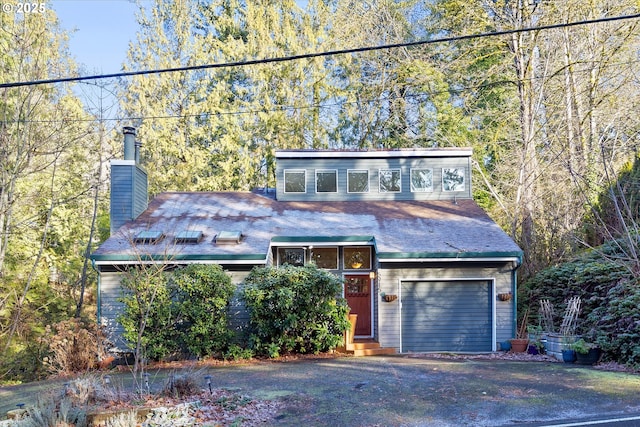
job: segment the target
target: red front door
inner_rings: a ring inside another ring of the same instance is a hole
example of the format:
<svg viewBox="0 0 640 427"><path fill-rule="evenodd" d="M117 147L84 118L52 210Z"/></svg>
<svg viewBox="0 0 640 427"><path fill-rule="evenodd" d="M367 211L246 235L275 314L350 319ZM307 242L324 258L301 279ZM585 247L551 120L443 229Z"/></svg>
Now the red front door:
<svg viewBox="0 0 640 427"><path fill-rule="evenodd" d="M365 275L349 274L345 275L345 297L350 308L350 314L358 314L356 325L355 336L372 336L371 295L371 280L368 273Z"/></svg>

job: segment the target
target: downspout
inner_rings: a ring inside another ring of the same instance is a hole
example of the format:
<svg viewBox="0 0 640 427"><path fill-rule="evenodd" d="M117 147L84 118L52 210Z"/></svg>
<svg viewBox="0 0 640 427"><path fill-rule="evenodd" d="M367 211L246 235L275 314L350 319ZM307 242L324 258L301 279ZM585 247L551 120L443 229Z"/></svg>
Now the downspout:
<svg viewBox="0 0 640 427"><path fill-rule="evenodd" d="M100 272L96 266L95 261L92 257L91 261L91 265L93 269L97 272L97 293L96 297L97 311L97 324L100 325L101 319L101 277Z"/></svg>
<svg viewBox="0 0 640 427"><path fill-rule="evenodd" d="M517 265L512 271L513 295L513 313L512 332L511 336L515 338L516 337L517 323L517 275L516 270L517 272Z"/></svg>

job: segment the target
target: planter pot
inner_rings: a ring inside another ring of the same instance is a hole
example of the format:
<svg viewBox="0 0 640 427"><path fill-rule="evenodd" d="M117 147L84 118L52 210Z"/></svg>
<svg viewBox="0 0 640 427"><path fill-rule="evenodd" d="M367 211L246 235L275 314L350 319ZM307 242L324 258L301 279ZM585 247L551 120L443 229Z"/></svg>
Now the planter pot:
<svg viewBox="0 0 640 427"><path fill-rule="evenodd" d="M601 356L601 348L591 348L588 353L576 353L576 363L584 365L592 365L596 364L599 360Z"/></svg>
<svg viewBox="0 0 640 427"><path fill-rule="evenodd" d="M530 344L529 346L528 344L527 352L528 354L535 355L539 354L539 352L538 347L534 344Z"/></svg>
<svg viewBox="0 0 640 427"><path fill-rule="evenodd" d="M511 346L511 351L514 352L525 352L527 349L528 344L529 340L527 339L512 339L510 340Z"/></svg>
<svg viewBox="0 0 640 427"><path fill-rule="evenodd" d="M511 350L511 345L510 341L503 341L501 342L500 343L500 347L501 351L503 351L507 352Z"/></svg>
<svg viewBox="0 0 640 427"><path fill-rule="evenodd" d="M563 349L562 352L562 357L564 362L567 363L574 363L576 359L576 353L574 350L570 349Z"/></svg>

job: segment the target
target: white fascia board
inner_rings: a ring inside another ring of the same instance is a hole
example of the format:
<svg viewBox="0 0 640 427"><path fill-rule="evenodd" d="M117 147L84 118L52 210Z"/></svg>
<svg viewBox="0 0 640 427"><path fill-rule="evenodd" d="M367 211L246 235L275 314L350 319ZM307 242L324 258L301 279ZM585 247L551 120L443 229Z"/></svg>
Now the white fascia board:
<svg viewBox="0 0 640 427"><path fill-rule="evenodd" d="M456 258L450 257L448 258L378 258L379 262L391 263L410 262L458 262L462 261L473 262L514 262L517 266L520 260L516 257L486 257L478 258L480 257L468 258Z"/></svg>
<svg viewBox="0 0 640 427"><path fill-rule="evenodd" d="M276 151L276 158L288 159L301 158L393 158L416 157L470 157L472 154L472 149L468 148L448 148L443 149L418 149L396 150L364 151L316 151L312 150L308 151L287 151Z"/></svg>
<svg viewBox="0 0 640 427"><path fill-rule="evenodd" d="M351 246L373 246L370 240L362 241L306 241L296 242L298 241L290 242L272 242L270 247L302 247L307 246L320 247Z"/></svg>
<svg viewBox="0 0 640 427"><path fill-rule="evenodd" d="M95 266L110 265L141 265L164 264L214 264L237 265L265 265L267 261L266 260L169 260L165 261L139 260L133 260L119 261L115 260L99 261L92 262Z"/></svg>
<svg viewBox="0 0 640 427"><path fill-rule="evenodd" d="M114 159L110 161L111 166L115 165L134 166L136 165L136 161L134 160L126 160L118 159Z"/></svg>

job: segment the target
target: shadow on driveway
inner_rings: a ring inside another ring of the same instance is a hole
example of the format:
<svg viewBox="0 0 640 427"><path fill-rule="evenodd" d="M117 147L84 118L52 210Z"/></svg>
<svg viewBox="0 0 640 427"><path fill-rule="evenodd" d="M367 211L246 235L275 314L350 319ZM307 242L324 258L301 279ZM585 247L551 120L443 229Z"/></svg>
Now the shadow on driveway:
<svg viewBox="0 0 640 427"><path fill-rule="evenodd" d="M634 414L640 412L640 376L636 374L600 371L591 368L548 362L522 362L472 359L454 360L424 357L387 356L381 357L310 359L286 362L259 362L242 365L225 365L207 368L203 371L211 375L212 387L230 389L255 399L282 401L284 406L270 425L287 426L462 426L497 426L576 419L613 414ZM0 388L0 411L11 409L32 392L37 392L35 383L31 392L28 385ZM153 377L152 387L161 383L168 371L162 371ZM37 383L49 387L61 387L62 382ZM121 381L126 380L128 374L118 374Z"/></svg>

